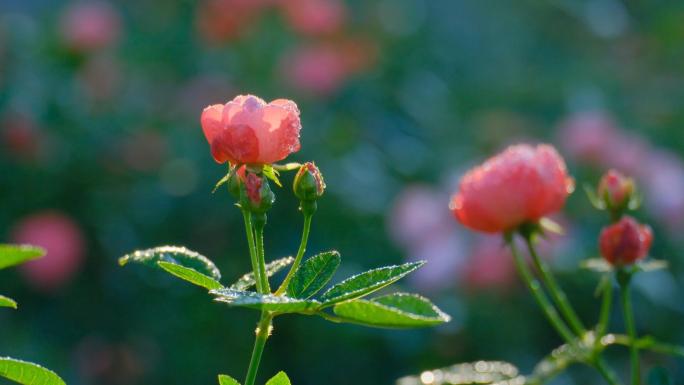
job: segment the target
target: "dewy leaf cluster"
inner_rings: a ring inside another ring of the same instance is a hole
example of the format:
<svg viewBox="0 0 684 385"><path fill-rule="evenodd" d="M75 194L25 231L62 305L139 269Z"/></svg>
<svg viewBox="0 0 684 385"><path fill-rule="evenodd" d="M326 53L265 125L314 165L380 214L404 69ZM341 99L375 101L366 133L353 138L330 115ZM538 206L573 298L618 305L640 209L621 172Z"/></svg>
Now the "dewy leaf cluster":
<svg viewBox="0 0 684 385"><path fill-rule="evenodd" d="M66 385L64 381L55 373L41 366L36 364L7 357L0 357L0 377L25 385ZM43 256L46 252L42 248L26 245L12 245L0 244L0 269L2 269L20 264ZM17 302L6 296L0 295L0 307L7 307L17 309Z"/></svg>

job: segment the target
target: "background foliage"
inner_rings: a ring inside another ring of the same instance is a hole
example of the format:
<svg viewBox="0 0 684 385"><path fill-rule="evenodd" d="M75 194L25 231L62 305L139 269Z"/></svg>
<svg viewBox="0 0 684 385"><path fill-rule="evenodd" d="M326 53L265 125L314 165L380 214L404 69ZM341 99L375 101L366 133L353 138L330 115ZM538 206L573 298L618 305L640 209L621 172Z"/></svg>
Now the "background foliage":
<svg viewBox="0 0 684 385"><path fill-rule="evenodd" d="M302 150L291 160L315 160L327 178L328 192L315 219L309 249L312 254L335 246L345 258L340 278L371 267L419 259L430 261L420 278L402 284L430 295L455 320L435 330L385 331L345 325L332 328L319 318L283 317L264 357L263 376L285 369L296 384L388 384L398 377L434 367L484 358L511 361L525 371L560 342L514 277L498 240L473 237L450 220L445 206L456 179L466 168L506 144L523 140L550 141L567 157L578 184L595 181L603 168L614 166L635 175L647 194L643 217L656 228L655 255L669 259L673 270L641 277L636 298L638 329L679 344L683 342L681 235L684 212L683 60L684 5L678 1L562 0L539 2L382 0L337 2L307 14L305 1L280 2L271 0L246 11L240 1L113 1L105 12L105 38L95 47L69 42L69 11L79 3L17 0L2 0L0 12L0 240L38 243L49 250L45 259L2 274L0 289L20 302L21 312L0 312L0 353L36 361L58 372L70 384L214 384L216 373L241 373L248 359L256 317L246 310L231 310L209 301L201 290L144 269L120 269L116 259L130 250L170 243L182 244L213 258L225 276L237 277L250 268L239 215L226 192L209 193L225 170L213 162L199 127L199 111L208 104L226 101L238 93L295 99L303 113ZM599 305L592 296L596 278L575 268L579 260L597 255L596 235L603 222L579 191L572 196L561 220L569 229L568 237L550 241L547 249L582 317L592 322ZM299 238L300 217L290 191L280 190L267 227L266 250L272 258L294 254ZM677 382L684 381L683 363L644 353L647 368L667 366ZM590 373L580 368L556 380L558 384L587 383ZM624 370L627 357L619 352L610 358ZM612 328L623 330L617 314Z"/></svg>

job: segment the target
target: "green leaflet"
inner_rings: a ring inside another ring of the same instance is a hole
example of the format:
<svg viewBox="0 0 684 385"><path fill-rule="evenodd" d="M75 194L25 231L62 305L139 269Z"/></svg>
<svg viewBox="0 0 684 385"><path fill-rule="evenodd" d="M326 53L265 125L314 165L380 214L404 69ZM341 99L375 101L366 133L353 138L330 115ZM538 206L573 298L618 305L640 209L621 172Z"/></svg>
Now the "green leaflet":
<svg viewBox="0 0 684 385"><path fill-rule="evenodd" d="M341 259L340 254L336 251L329 251L317 255L306 260L298 269L292 278L287 288L287 294L293 298L309 298L314 295L326 285L332 277L340 264Z"/></svg>
<svg viewBox="0 0 684 385"><path fill-rule="evenodd" d="M267 381L266 385L291 385L290 379L288 377L285 373L281 371L269 380Z"/></svg>
<svg viewBox="0 0 684 385"><path fill-rule="evenodd" d="M46 251L42 248L28 245L18 245L0 244L0 269L2 269L23 263L27 261L39 258L45 255Z"/></svg>
<svg viewBox="0 0 684 385"><path fill-rule="evenodd" d="M357 299L336 304L333 310L336 315L352 322L369 326L391 328L408 328L434 326L449 321L450 317L444 313L427 299L419 295L404 293L396 293L371 300Z"/></svg>
<svg viewBox="0 0 684 385"><path fill-rule="evenodd" d="M282 313L311 312L321 307L320 302L313 300L296 299L284 296L277 296L270 294L262 294L246 291L237 291L226 287L225 289L213 290L209 293L217 297L214 300L226 303L231 306L237 306Z"/></svg>
<svg viewBox="0 0 684 385"><path fill-rule="evenodd" d="M210 277L198 272L193 269L173 263L163 261L159 261L158 264L160 268L179 278L198 286L211 290L223 288L223 286L217 281Z"/></svg>
<svg viewBox="0 0 684 385"><path fill-rule="evenodd" d="M0 359L0 376L24 385L66 385L64 381L55 373L39 365L6 357Z"/></svg>
<svg viewBox="0 0 684 385"><path fill-rule="evenodd" d="M241 385L238 381L231 377L227 375L219 375L218 377L219 385Z"/></svg>
<svg viewBox="0 0 684 385"><path fill-rule="evenodd" d="M393 283L424 265L425 261L407 263L396 266L390 266L374 269L351 277L335 285L328 290L321 296L321 300L326 305L330 305L347 300L362 297L389 285Z"/></svg>
<svg viewBox="0 0 684 385"><path fill-rule="evenodd" d="M8 297L1 295L0 296L0 307L9 307L15 309L17 308L17 303L12 299Z"/></svg>
<svg viewBox="0 0 684 385"><path fill-rule="evenodd" d="M427 383L433 385L460 385L483 384L510 385L521 385L525 384L525 377L518 374L518 369L510 363L498 361L476 361L478 362L457 364L449 367L424 372L419 376L411 376L398 379L395 385L423 385Z"/></svg>
<svg viewBox="0 0 684 385"><path fill-rule="evenodd" d="M293 263L294 259L293 257L286 257L284 258L278 259L266 264L266 272L268 277L272 276L284 268L288 266ZM255 278L253 272L250 272L243 275L240 279L230 286L231 289L239 291L243 291L250 288L256 284Z"/></svg>
<svg viewBox="0 0 684 385"><path fill-rule="evenodd" d="M172 246L163 246L144 250L139 250L124 256L119 259L119 263L122 267L130 262L140 263L151 267L158 268L157 262L161 261L173 263L189 268L208 276L218 281L221 277L220 272L213 262L206 257L196 252L190 250L184 247Z"/></svg>

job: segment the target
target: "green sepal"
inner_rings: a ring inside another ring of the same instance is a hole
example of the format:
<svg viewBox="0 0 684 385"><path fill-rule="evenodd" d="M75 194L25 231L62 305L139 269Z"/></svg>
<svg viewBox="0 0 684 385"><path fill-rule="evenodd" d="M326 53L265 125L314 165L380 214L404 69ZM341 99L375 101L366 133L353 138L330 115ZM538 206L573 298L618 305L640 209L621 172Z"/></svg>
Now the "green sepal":
<svg viewBox="0 0 684 385"><path fill-rule="evenodd" d="M238 381L231 377L230 376L222 374L218 376L219 385L241 385Z"/></svg>
<svg viewBox="0 0 684 385"><path fill-rule="evenodd" d="M17 309L17 302L12 299L8 297L1 295L0 296L0 307L7 307L15 309Z"/></svg>
<svg viewBox="0 0 684 385"><path fill-rule="evenodd" d="M266 385L291 385L290 379L288 377L285 373L281 371L269 380L267 381Z"/></svg>

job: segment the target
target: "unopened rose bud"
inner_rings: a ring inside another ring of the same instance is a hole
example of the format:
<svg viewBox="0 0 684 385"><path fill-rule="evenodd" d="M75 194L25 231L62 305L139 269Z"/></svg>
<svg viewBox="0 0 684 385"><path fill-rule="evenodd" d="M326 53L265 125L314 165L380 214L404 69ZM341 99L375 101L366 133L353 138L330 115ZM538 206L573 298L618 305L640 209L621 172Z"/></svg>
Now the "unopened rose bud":
<svg viewBox="0 0 684 385"><path fill-rule="evenodd" d="M263 214L267 212L272 206L275 201L275 194L270 190L270 185L266 176L257 174L248 170L243 171L239 169L238 174L240 182L240 203L243 208L253 213Z"/></svg>
<svg viewBox="0 0 684 385"><path fill-rule="evenodd" d="M324 193L326 186L322 175L320 171L313 162L307 162L301 166L294 179L293 188L294 194L301 202L301 207L305 214L309 212L312 213L316 208L316 202Z"/></svg>
<svg viewBox="0 0 684 385"><path fill-rule="evenodd" d="M618 214L618 216L628 207L634 195L635 189L634 179L625 176L619 172L614 170L609 170L601 179L597 191L599 199L604 202L606 208Z"/></svg>
<svg viewBox="0 0 684 385"><path fill-rule="evenodd" d="M653 238L653 233L649 226L639 224L633 217L625 216L618 222L603 229L600 235L599 242L601 254L611 264L617 266L630 265L646 257L650 249Z"/></svg>

